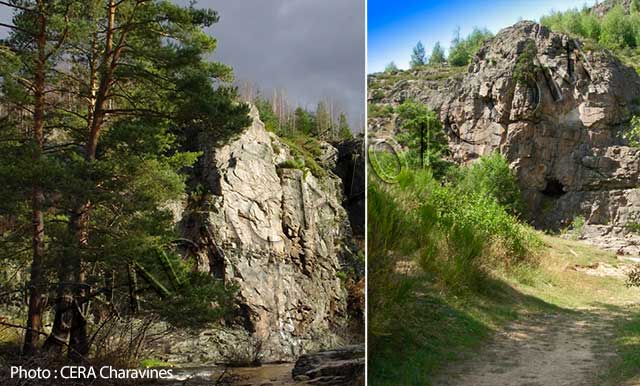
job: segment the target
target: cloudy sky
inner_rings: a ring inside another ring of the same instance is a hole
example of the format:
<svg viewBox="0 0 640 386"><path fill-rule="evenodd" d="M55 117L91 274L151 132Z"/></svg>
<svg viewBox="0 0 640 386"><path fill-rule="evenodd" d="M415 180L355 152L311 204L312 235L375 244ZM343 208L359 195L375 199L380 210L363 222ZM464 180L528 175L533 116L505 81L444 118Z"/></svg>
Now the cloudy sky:
<svg viewBox="0 0 640 386"><path fill-rule="evenodd" d="M230 65L234 68L236 79L255 83L269 96L274 88L284 89L290 102L314 109L320 99L330 98L347 113L353 126L359 125L364 115L365 57L364 36L364 0L199 0L195 5L216 9L220 15L220 22L208 29L218 40L218 46L213 59ZM10 11L0 5L0 21L10 20ZM0 28L0 37L7 31ZM189 1L177 0L184 4Z"/></svg>
<svg viewBox="0 0 640 386"><path fill-rule="evenodd" d="M220 22L209 29L218 40L218 48L213 58L233 66L237 79L255 82L267 95L271 95L274 88L285 89L289 101L314 109L318 101L324 98L330 98L347 113L353 126L361 123L364 113L365 57L365 43L364 0L199 0L196 5L216 9L220 15Z"/></svg>

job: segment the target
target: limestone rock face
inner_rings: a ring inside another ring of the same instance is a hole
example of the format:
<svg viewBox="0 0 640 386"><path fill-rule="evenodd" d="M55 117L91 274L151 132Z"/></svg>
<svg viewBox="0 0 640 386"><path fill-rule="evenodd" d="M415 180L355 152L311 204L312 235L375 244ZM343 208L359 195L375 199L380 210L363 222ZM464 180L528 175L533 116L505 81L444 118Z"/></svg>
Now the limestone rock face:
<svg viewBox="0 0 640 386"><path fill-rule="evenodd" d="M199 352L200 361L221 360L234 351L245 352L256 361L265 362L294 360L306 351L339 346L345 338L341 333L347 321L346 308L347 294L338 275L341 259L351 253L347 242L351 234L347 213L342 206L343 197L341 180L329 170L321 176L315 176L309 171L295 168L290 150L277 136L266 131L255 108L250 112L254 123L231 143L205 153L204 179L213 193L205 200L190 203L180 224L187 239L198 241L188 252L196 260L198 268L238 287L238 311L235 319L225 327L226 339L220 339L218 332L200 336L195 346L184 351ZM335 165L337 152L330 144L323 144L327 166ZM215 347L218 342L226 342L227 348Z"/></svg>
<svg viewBox="0 0 640 386"><path fill-rule="evenodd" d="M555 33L535 23L524 21L503 30L480 49L466 73L435 80L421 74L392 86L387 85L380 102L395 105L408 98L420 100L438 113L449 136L454 159L460 163L466 163L497 150L506 156L519 180L531 219L538 227L556 229L566 226L577 216L584 216L590 235L623 234L626 223L640 220L638 209L640 152L627 146L622 134L628 128L631 115L640 111L640 76L607 52L582 49L580 43L564 35ZM383 135L393 126L388 119L374 121L374 130L378 127ZM520 81L524 64L529 64L531 76L530 81ZM525 57L528 52L534 59L527 63Z"/></svg>

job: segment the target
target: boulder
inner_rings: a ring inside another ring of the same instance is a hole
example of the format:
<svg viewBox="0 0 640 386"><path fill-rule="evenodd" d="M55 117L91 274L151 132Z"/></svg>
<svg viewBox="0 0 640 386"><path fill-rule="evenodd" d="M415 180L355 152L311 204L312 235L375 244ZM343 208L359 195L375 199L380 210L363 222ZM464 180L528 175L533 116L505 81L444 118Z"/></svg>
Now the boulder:
<svg viewBox="0 0 640 386"><path fill-rule="evenodd" d="M301 356L296 362L291 374L296 381L305 381L309 384L320 385L351 386L364 386L365 358L365 350L364 345L353 345L331 350L327 350Z"/></svg>

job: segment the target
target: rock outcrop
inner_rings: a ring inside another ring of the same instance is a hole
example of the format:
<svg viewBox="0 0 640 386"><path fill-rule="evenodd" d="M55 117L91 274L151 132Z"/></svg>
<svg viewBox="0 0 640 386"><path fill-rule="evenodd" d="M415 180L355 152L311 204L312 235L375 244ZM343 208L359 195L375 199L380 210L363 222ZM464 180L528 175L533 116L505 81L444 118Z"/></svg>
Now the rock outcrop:
<svg viewBox="0 0 640 386"><path fill-rule="evenodd" d="M219 329L204 331L199 336L174 339L168 358L186 358L192 362L220 362L243 363L292 361L305 352L343 345L348 338L344 333L348 321L347 308L347 293L340 279L341 262L349 259L352 254L351 229L346 211L343 207L343 190L340 178L331 172L337 159L337 150L327 143L321 145L324 156L318 162L326 169L315 175L303 166L286 143L265 129L254 107L250 113L254 123L228 145L204 151L203 180L211 193L189 203L183 212L180 224L186 240L194 240L185 253L196 261L197 269L210 273L218 279L238 286L238 307L235 318Z"/></svg>
<svg viewBox="0 0 640 386"><path fill-rule="evenodd" d="M360 239L364 242L365 224L365 191L366 187L365 180L365 174L364 137L360 137L345 141L335 144L337 155L336 164L334 169L336 174L340 177L343 183L345 199L344 205L347 210L352 228L354 236Z"/></svg>
<svg viewBox="0 0 640 386"><path fill-rule="evenodd" d="M327 350L301 356L297 361L292 371L293 378L297 381L303 381L309 384L318 385L349 386L365 386L365 349L364 345L353 345L339 349Z"/></svg>
<svg viewBox="0 0 640 386"><path fill-rule="evenodd" d="M626 145L623 134L629 127L629 118L640 110L640 76L607 52L583 50L579 42L534 23L524 21L503 30L481 48L465 73L440 79L418 73L393 85L386 85L375 95L380 103L396 105L408 98L419 100L438 112L448 134L455 161L466 163L497 150L508 159L520 182L528 214L535 225L545 229L559 229L568 225L578 215L586 218L585 234L594 239L611 237L627 245L635 243L626 228L627 223L640 221L640 173L640 151ZM373 129L384 135L394 131L393 119L373 120Z"/></svg>

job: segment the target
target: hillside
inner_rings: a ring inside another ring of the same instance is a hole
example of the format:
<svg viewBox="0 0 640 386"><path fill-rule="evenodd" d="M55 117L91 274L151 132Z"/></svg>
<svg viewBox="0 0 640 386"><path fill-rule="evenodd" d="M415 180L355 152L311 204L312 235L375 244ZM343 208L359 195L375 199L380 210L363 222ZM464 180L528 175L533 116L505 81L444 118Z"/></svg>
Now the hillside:
<svg viewBox="0 0 640 386"><path fill-rule="evenodd" d="M369 196L369 353L372 385L417 384L471 386L561 385L635 385L638 381L638 290L624 285L640 254L640 239L633 226L640 218L640 152L629 138L633 128L633 116L640 113L640 75L614 52L526 20L504 29L481 45L467 66L427 65L404 71L391 70L369 76L369 134L373 143L382 144L373 152ZM375 314L385 308L391 309L381 317ZM389 149L395 149L397 158L388 156Z"/></svg>

